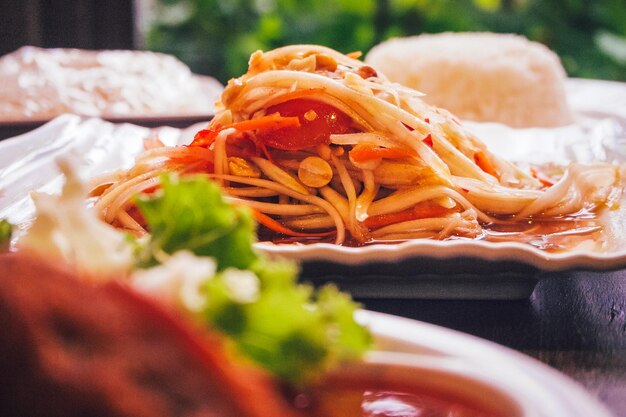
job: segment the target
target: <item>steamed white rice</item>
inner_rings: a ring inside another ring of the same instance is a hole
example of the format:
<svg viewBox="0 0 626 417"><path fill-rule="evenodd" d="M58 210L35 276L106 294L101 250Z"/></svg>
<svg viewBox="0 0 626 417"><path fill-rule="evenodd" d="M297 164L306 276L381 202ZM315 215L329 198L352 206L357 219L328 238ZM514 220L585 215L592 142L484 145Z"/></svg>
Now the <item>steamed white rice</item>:
<svg viewBox="0 0 626 417"><path fill-rule="evenodd" d="M540 43L532 42L521 36L509 34L479 33L444 33L393 39L382 43L372 49L366 57L366 62L382 72L391 80L426 93L425 101L448 110L462 119L484 122L499 122L515 127L529 127L536 126L549 127L565 125L572 122L572 115L567 103L564 85L566 74L556 54Z"/></svg>

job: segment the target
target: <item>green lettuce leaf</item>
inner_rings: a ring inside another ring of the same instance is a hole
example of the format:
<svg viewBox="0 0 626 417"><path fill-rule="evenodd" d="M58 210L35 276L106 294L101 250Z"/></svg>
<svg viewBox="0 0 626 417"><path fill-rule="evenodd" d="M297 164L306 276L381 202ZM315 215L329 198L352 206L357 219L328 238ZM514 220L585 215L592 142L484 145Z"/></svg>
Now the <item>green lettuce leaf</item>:
<svg viewBox="0 0 626 417"><path fill-rule="evenodd" d="M198 176L179 178L172 175L162 177L162 188L154 195L143 195L136 199L136 204L147 222L151 235L140 256L142 265L147 266L156 264L159 253L172 254L179 250L188 249L198 256L214 257L220 270L230 267L246 269L258 258L252 247L255 237L255 224L249 211L244 207L236 207L224 201L218 185Z"/></svg>
<svg viewBox="0 0 626 417"><path fill-rule="evenodd" d="M254 251L255 224L247 208L233 206L223 200L218 186L201 177L171 177L163 177L163 187L159 192L137 199L137 206L148 224L151 235L146 242L137 242L143 266L155 265L167 257L162 253L171 254L181 250L189 250L198 256L215 258L218 268L217 274L204 280L199 290L207 301L202 310L194 312L194 316L228 336L237 351L284 380L297 384L302 383L344 360L359 358L372 342L369 332L355 321L354 312L359 306L333 286L327 286L317 291L311 286L297 282L298 266L290 261L270 259Z"/></svg>
<svg viewBox="0 0 626 417"><path fill-rule="evenodd" d="M317 291L311 286L297 282L297 269L293 263L261 259L250 268L259 279L260 289L257 300L249 303L238 303L229 296L229 291L220 276L208 282L205 289L209 303L204 312L204 319L228 335L235 341L239 351L279 377L295 384L304 382L342 361L359 358L371 345L371 336L367 329L355 321L354 312L359 306L349 297L330 284Z"/></svg>

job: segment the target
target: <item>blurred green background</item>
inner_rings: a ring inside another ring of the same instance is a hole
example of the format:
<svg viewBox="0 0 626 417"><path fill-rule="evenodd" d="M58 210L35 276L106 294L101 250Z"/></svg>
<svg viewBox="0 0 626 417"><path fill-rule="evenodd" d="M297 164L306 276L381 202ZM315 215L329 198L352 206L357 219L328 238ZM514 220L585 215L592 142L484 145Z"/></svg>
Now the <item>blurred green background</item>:
<svg viewBox="0 0 626 417"><path fill-rule="evenodd" d="M345 53L353 51L367 52L372 46L390 37L447 31L487 31L517 33L545 44L558 53L569 76L626 81L626 0L334 0L152 0L151 11L144 41L146 48L173 54L188 64L195 72L212 75L224 82L245 72L250 54L257 49L266 50L292 43L315 43L335 48Z"/></svg>

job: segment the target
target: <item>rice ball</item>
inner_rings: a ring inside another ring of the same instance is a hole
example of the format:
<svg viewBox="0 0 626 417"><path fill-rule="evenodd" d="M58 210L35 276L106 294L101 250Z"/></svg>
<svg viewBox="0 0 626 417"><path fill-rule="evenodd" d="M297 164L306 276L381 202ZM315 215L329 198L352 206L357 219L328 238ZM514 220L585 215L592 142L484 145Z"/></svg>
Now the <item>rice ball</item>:
<svg viewBox="0 0 626 417"><path fill-rule="evenodd" d="M391 80L425 93L424 101L446 109L462 119L483 122L498 122L514 127L555 127L572 123L572 114L567 102L565 90L566 74L557 55L545 46L518 35L475 32L458 33L425 34L411 37L391 39L374 47L366 56L366 62L384 74Z"/></svg>

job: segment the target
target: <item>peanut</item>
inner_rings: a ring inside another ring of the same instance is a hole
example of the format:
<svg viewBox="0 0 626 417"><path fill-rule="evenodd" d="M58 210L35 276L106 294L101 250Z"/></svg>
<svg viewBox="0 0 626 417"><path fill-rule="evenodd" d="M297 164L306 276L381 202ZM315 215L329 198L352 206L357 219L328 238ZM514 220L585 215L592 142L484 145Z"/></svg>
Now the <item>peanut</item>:
<svg viewBox="0 0 626 417"><path fill-rule="evenodd" d="M243 177L256 178L260 178L260 172L257 167L253 165L244 159L239 157L228 157L228 163L229 171L231 174Z"/></svg>
<svg viewBox="0 0 626 417"><path fill-rule="evenodd" d="M329 183L333 176L332 168L330 166L327 162L320 158L315 156L311 156L304 159L300 164L298 170L298 176L301 182L307 186L317 188L323 187Z"/></svg>

